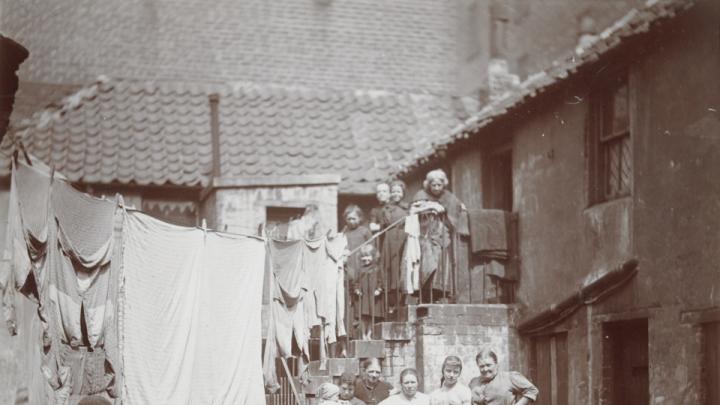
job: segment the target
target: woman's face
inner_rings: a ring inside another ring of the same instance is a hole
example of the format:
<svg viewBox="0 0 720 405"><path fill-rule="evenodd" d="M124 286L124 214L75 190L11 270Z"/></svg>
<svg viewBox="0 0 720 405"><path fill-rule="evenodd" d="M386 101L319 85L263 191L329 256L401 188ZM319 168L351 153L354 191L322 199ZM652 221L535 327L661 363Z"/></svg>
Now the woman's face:
<svg viewBox="0 0 720 405"><path fill-rule="evenodd" d="M402 390L403 394L408 398L412 398L416 394L417 390L418 383L417 378L414 374L409 373L404 376L401 382Z"/></svg>
<svg viewBox="0 0 720 405"><path fill-rule="evenodd" d="M480 371L480 376L482 381L490 381L496 376L498 369L496 361L491 357L487 356L480 359L477 364Z"/></svg>
<svg viewBox="0 0 720 405"><path fill-rule="evenodd" d="M373 362L366 368L365 375L365 382L371 386L375 386L379 380L381 374L381 370L379 364Z"/></svg>
<svg viewBox="0 0 720 405"><path fill-rule="evenodd" d="M390 193L390 200L395 203L399 202L403 199L404 195L404 191L402 187L403 186L396 185L391 188Z"/></svg>
<svg viewBox="0 0 720 405"><path fill-rule="evenodd" d="M384 204L388 202L390 197L390 189L388 185L388 184L381 183L376 186L376 197L378 201L382 204Z"/></svg>
<svg viewBox="0 0 720 405"><path fill-rule="evenodd" d="M443 372L444 382L445 385L450 387L456 384L461 373L461 367L456 365L452 366L447 366L443 368Z"/></svg>
<svg viewBox="0 0 720 405"><path fill-rule="evenodd" d="M429 181L429 185L430 193L437 197L441 195L444 190L445 185L444 184L443 180L438 178L434 178Z"/></svg>

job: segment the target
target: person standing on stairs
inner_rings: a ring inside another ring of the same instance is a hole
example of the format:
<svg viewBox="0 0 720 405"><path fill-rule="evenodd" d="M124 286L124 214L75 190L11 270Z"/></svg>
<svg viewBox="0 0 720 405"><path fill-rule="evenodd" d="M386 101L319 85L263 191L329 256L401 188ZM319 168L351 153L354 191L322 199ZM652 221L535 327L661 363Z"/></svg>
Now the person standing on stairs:
<svg viewBox="0 0 720 405"><path fill-rule="evenodd" d="M355 387L355 396L369 405L376 405L381 401L388 397L393 387L386 382L380 379L382 371L378 358L368 358L362 362L363 375L361 379L356 380Z"/></svg>

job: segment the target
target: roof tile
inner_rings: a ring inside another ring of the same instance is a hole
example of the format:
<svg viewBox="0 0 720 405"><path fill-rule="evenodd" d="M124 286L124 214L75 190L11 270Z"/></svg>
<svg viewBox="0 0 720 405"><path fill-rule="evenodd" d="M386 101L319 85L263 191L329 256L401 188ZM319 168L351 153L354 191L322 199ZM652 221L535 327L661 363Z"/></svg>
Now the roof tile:
<svg viewBox="0 0 720 405"><path fill-rule="evenodd" d="M428 139L437 131L448 131L462 122L454 106L459 102L449 97L395 94L377 91L323 91L265 85L199 86L191 84L160 82L131 82L101 78L97 82L76 92L57 105L34 115L18 132L32 153L67 174L71 180L90 183L174 184L180 186L199 186L208 184L211 172L210 110L207 97L213 93L220 94L221 164L224 176L241 176L299 174L341 174L340 191L348 193L371 193L367 182L377 180L397 164L392 159L406 159L419 152L417 139ZM7 164L2 164L0 175L7 174Z"/></svg>

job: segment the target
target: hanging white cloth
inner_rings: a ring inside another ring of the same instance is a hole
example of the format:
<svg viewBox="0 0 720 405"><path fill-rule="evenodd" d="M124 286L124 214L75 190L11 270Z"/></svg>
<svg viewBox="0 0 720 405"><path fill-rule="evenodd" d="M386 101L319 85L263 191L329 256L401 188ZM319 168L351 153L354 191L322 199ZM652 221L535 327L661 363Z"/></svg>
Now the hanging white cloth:
<svg viewBox="0 0 720 405"><path fill-rule="evenodd" d="M199 229L174 226L137 212L129 212L126 217L123 245L123 262L125 283L123 349L126 394L124 399L130 404L241 404L252 405L264 403L261 356L261 297L265 250L264 243L259 239L203 231Z"/></svg>

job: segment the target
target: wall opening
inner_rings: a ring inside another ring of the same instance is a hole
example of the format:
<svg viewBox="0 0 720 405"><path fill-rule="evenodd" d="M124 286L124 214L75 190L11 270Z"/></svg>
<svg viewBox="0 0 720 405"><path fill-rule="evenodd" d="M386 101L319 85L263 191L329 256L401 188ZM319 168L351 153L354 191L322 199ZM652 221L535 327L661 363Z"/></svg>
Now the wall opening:
<svg viewBox="0 0 720 405"><path fill-rule="evenodd" d="M304 208L288 207L266 207L266 214L265 229L268 235L272 235L276 239L284 240L287 239L288 229L288 223L293 219L301 218L304 212Z"/></svg>
<svg viewBox="0 0 720 405"><path fill-rule="evenodd" d="M499 209L511 212L513 209L513 190L512 167L512 149L509 147L497 148L488 155L485 160L485 167L483 171L483 204L484 208L493 209Z"/></svg>
<svg viewBox="0 0 720 405"><path fill-rule="evenodd" d="M703 380L705 392L705 399L704 404L709 405L720 404L720 322L711 322L703 325L703 335L704 339L703 352Z"/></svg>
<svg viewBox="0 0 720 405"><path fill-rule="evenodd" d="M650 403L649 387L648 324L647 319L603 323L603 403L614 404L645 404Z"/></svg>

